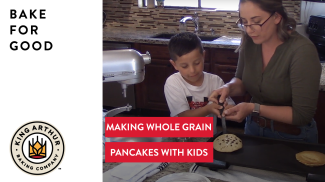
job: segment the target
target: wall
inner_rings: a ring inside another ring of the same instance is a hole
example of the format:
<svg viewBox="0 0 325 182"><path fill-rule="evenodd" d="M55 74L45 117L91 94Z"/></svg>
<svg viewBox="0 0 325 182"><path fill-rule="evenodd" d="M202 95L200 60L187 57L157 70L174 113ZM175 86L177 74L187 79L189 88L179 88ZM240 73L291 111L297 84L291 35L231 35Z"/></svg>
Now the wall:
<svg viewBox="0 0 325 182"><path fill-rule="evenodd" d="M192 16L196 11L199 15L200 27L201 31L207 32L211 32L210 29L213 28L216 34L238 34L240 33L235 23L238 18L238 13L233 11L206 11L198 10L176 9L156 9L138 8L138 0L103 0L103 9L107 15L105 26L110 27L132 28L143 29L168 29L174 31L179 31L179 20L184 16ZM300 23L300 0L283 0L283 3L287 10L290 16L295 18ZM187 30L190 31L194 30L193 22L192 24L189 21Z"/></svg>

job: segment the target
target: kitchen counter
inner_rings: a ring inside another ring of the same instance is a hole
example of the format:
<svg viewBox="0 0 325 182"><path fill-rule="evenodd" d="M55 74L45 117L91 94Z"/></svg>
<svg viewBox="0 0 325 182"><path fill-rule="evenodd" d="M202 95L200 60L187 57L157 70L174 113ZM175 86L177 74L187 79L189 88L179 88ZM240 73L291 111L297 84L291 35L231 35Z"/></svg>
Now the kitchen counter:
<svg viewBox="0 0 325 182"><path fill-rule="evenodd" d="M325 91L325 63L321 63L322 67L322 71L320 83L320 91Z"/></svg>
<svg viewBox="0 0 325 182"><path fill-rule="evenodd" d="M169 163L169 164L166 168L161 171L150 177L145 179L143 182L154 182L163 177L164 176L175 173L188 172L189 172L189 170L194 163ZM121 163L104 163L103 166L103 173L111 169L120 164ZM205 142L210 138L193 138L193 142ZM225 182L225 181L207 177L211 182ZM174 141L174 138L165 138L164 137L163 142L170 142Z"/></svg>
<svg viewBox="0 0 325 182"><path fill-rule="evenodd" d="M190 167L195 163L170 163L166 168L161 171L150 177L145 179L143 182L156 182L156 181L164 176L175 173L189 172ZM115 167L116 166L120 164L121 163L104 163L104 172ZM211 182L225 182L225 181L207 177Z"/></svg>
<svg viewBox="0 0 325 182"><path fill-rule="evenodd" d="M151 38L152 36L163 33L178 33L176 32L171 30L147 29L141 30L137 29L115 28L105 28L103 31L103 41L124 42L140 43L157 44L167 45L169 41L169 39L154 38ZM202 41L203 46L205 47L218 48L222 48L235 49L239 46L240 42L240 35L234 35L232 36L222 36L216 40L214 41ZM202 36L213 36L210 34L202 34ZM217 35L212 35L215 36L219 36Z"/></svg>

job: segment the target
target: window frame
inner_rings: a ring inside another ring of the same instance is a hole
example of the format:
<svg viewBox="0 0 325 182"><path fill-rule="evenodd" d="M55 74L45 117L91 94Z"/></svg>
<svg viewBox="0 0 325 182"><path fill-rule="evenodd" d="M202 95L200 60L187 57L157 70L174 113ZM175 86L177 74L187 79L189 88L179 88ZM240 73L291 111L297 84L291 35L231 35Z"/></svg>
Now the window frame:
<svg viewBox="0 0 325 182"><path fill-rule="evenodd" d="M181 9L196 10L208 10L219 11L215 8L202 8L201 4L201 0L197 0L198 2L198 7L193 7L177 6L164 6L164 8L171 9ZM147 7L147 0L142 0L143 7Z"/></svg>

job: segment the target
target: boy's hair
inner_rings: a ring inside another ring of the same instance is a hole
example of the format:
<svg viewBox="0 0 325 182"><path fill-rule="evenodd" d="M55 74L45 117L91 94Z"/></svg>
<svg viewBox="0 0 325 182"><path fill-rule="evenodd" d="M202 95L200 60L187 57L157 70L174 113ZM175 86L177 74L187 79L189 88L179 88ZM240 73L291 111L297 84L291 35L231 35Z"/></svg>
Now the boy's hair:
<svg viewBox="0 0 325 182"><path fill-rule="evenodd" d="M180 57L198 48L199 48L201 54L203 54L203 49L202 45L201 40L196 34L189 32L183 32L173 36L170 40L168 45L169 51L170 56L173 61L176 61L178 56L179 57Z"/></svg>

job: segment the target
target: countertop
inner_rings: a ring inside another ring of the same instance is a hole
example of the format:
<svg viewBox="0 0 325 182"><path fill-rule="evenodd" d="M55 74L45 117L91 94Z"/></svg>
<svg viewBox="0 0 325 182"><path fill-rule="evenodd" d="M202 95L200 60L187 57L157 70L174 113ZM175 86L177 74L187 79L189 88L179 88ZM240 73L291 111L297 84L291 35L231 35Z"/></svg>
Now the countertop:
<svg viewBox="0 0 325 182"><path fill-rule="evenodd" d="M322 67L322 72L321 77L320 84L319 88L320 86L320 91L325 91L325 63L321 63Z"/></svg>
<svg viewBox="0 0 325 182"><path fill-rule="evenodd" d="M169 40L170 39L151 38L152 36L163 33L176 33L171 30L149 29L145 29L141 30L137 29L119 28L115 28L106 27L103 31L103 41L122 42L140 43L159 44L167 45ZM224 36L220 35L220 37L214 41L202 41L203 47L220 48L235 49L239 46L240 42L240 35L230 35ZM325 63L321 63L322 67L322 72L319 89L321 91L325 91ZM211 34L204 34L201 36L212 36ZM214 35L215 37L219 35Z"/></svg>
<svg viewBox="0 0 325 182"><path fill-rule="evenodd" d="M166 168L161 171L150 177L145 179L143 182L156 182L156 181L164 176L175 173L189 172L190 167L195 163L170 163ZM104 163L104 170L106 170L102 172L104 172L115 167L116 166L120 164L121 163ZM211 182L225 182L225 181L207 177Z"/></svg>
<svg viewBox="0 0 325 182"><path fill-rule="evenodd" d="M169 164L166 168L161 171L150 177L145 179L143 182L154 182L163 177L164 176L175 173L188 172L189 172L189 170L194 163L169 163ZM121 163L104 163L103 166L103 173L111 169L120 164ZM205 142L210 138L193 138L193 142ZM211 182L225 182L225 181L207 177ZM164 138L163 141L164 142L174 141L174 138Z"/></svg>
<svg viewBox="0 0 325 182"><path fill-rule="evenodd" d="M141 30L137 29L115 28L105 28L103 31L103 41L125 42L140 43L158 44L167 45L169 41L169 39L154 38L151 38L152 36L163 33L178 33L171 30L149 29L145 29ZM235 49L239 46L240 42L240 35L229 36L225 36L206 34L200 34L200 36L216 36L217 40L213 41L202 41L203 47L222 48Z"/></svg>

